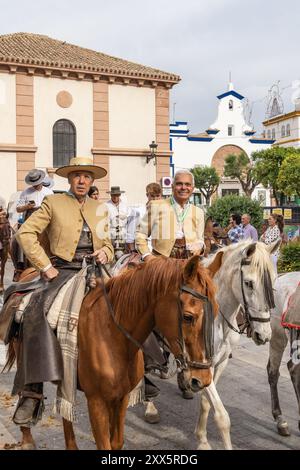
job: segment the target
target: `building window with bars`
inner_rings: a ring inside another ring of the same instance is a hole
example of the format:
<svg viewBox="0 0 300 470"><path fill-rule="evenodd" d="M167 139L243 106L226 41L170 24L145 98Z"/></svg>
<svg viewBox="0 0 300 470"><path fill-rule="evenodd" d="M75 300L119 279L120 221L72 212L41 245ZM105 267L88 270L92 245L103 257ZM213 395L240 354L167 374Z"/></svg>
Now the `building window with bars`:
<svg viewBox="0 0 300 470"><path fill-rule="evenodd" d="M285 137L286 133L284 124L281 128L281 137Z"/></svg>
<svg viewBox="0 0 300 470"><path fill-rule="evenodd" d="M290 136L291 135L290 130L290 124L287 124L286 127L286 136Z"/></svg>
<svg viewBox="0 0 300 470"><path fill-rule="evenodd" d="M76 129L74 125L71 121L63 119L56 121L53 127L53 168L68 165L71 158L76 156Z"/></svg>
<svg viewBox="0 0 300 470"><path fill-rule="evenodd" d="M234 126L232 125L228 125L228 136L233 136L234 134Z"/></svg>

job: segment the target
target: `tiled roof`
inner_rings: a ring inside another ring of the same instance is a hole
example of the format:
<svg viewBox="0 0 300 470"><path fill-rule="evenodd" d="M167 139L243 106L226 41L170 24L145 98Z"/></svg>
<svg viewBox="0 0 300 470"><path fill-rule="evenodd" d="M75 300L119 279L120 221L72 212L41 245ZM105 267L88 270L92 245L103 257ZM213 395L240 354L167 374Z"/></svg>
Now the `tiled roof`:
<svg viewBox="0 0 300 470"><path fill-rule="evenodd" d="M180 80L180 76L166 72L105 54L71 44L42 35L30 33L14 33L0 36L0 63L7 62L11 64L29 65L47 68L65 69L98 74L100 73L111 76L121 76L131 77L176 83Z"/></svg>

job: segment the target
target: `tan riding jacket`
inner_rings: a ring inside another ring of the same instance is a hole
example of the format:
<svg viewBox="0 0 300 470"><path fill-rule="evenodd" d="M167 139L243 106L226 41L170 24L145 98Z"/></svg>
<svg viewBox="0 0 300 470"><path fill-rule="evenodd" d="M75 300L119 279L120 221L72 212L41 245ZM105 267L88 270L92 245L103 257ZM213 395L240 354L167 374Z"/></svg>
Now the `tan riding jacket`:
<svg viewBox="0 0 300 470"><path fill-rule="evenodd" d="M45 251L38 241L38 235L45 232L49 240L51 253L67 261L71 261L74 256L76 248L78 244L84 221L86 222L92 233L93 250L103 249L107 256L109 263L113 258L113 248L109 237L108 226L107 210L104 205L88 197L82 207L76 199L69 194L64 193L47 196L38 210L29 217L16 234L16 239L24 251L31 264L38 270L42 270L48 266L51 262Z"/></svg>
<svg viewBox="0 0 300 470"><path fill-rule="evenodd" d="M136 232L136 246L141 255L149 254L148 239L151 235L151 243L154 250L163 255L169 257L176 239L177 224L175 212L171 204L171 198L163 200L155 200L150 202L146 213L139 225ZM190 251L198 254L201 250L204 244L204 213L202 209L192 204L183 222L183 230L187 246Z"/></svg>

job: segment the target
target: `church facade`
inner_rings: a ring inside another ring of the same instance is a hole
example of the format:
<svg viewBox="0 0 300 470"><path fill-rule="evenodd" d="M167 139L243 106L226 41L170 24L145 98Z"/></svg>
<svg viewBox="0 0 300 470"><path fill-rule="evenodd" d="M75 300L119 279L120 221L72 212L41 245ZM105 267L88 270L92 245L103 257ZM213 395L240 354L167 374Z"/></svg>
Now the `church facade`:
<svg viewBox="0 0 300 470"><path fill-rule="evenodd" d="M178 121L170 125L170 145L173 152L172 161L173 171L180 169L190 169L196 166L211 166L215 167L222 180L218 190L218 195L223 196L229 194L242 194L242 190L240 184L237 180L224 177L223 173L226 156L230 154L239 154L244 151L250 158L252 152L269 148L275 141L271 138L267 138L263 136L255 136L255 131L252 126L246 122L244 104L244 97L239 93L235 91L232 83L229 83L228 90L217 97L219 101L217 118L204 132L196 134L190 134L187 121ZM270 201L269 191L258 185L253 194L253 197L261 200L264 205L268 205Z"/></svg>
<svg viewBox="0 0 300 470"><path fill-rule="evenodd" d="M139 203L147 184L169 174L170 150L169 143L169 90L180 80L179 76L110 56L41 35L26 33L17 33L0 36L0 156L1 196L8 201L12 193L25 189L24 176L34 167L44 169L55 181L54 189L63 190L68 188L67 181L53 174L57 167L67 164L72 156L92 156L95 163L106 167L107 177L97 182L103 200L108 198L107 192L112 185L120 186L125 192L129 204ZM157 143L156 159L146 160L150 152L149 145L153 140Z"/></svg>

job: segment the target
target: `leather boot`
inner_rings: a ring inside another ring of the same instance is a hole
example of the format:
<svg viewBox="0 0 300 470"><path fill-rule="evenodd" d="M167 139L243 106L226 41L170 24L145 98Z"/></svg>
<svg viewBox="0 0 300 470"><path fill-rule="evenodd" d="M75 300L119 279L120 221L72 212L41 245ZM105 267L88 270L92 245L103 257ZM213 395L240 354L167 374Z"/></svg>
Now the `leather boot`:
<svg viewBox="0 0 300 470"><path fill-rule="evenodd" d="M41 417L44 406L43 405L43 383L36 383L34 384L29 384L25 386L24 391L20 395L16 410L13 417L13 422L18 425L22 425L35 424Z"/></svg>

